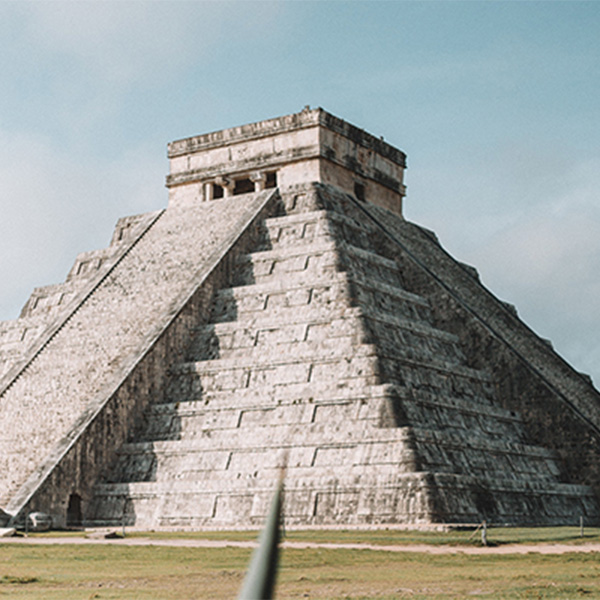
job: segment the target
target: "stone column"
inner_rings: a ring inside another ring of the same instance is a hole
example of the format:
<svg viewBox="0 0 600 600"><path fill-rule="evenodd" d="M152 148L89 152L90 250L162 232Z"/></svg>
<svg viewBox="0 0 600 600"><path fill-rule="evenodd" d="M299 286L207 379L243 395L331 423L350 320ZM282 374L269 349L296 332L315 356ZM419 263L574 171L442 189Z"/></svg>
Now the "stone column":
<svg viewBox="0 0 600 600"><path fill-rule="evenodd" d="M218 177L215 182L219 185L224 188L224 197L229 197L233 195L233 190L236 182L225 177Z"/></svg>
<svg viewBox="0 0 600 600"><path fill-rule="evenodd" d="M208 201L213 200L213 186L212 182L205 182L203 185L203 199L204 201Z"/></svg>
<svg viewBox="0 0 600 600"><path fill-rule="evenodd" d="M255 192L261 191L265 189L266 177L265 172L255 172L250 175L250 179L255 185Z"/></svg>

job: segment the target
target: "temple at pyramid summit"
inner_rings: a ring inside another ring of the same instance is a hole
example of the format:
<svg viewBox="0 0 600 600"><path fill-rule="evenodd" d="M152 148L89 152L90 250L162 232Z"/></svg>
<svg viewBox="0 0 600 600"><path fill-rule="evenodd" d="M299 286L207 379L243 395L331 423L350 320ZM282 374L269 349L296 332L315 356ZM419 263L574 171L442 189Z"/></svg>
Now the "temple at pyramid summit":
<svg viewBox="0 0 600 600"><path fill-rule="evenodd" d="M277 480L285 466L285 527L334 526L361 527L480 523L543 525L600 523L600 395L588 378L575 370L519 318L517 312L482 285L475 269L452 258L432 232L403 218L405 153L322 109L307 108L294 114L169 143L168 206L165 210L119 219L108 247L79 254L64 282L35 289L16 320L0 323L0 521L15 524L32 510L50 514L55 527L124 524L141 528L255 528L263 524Z"/></svg>

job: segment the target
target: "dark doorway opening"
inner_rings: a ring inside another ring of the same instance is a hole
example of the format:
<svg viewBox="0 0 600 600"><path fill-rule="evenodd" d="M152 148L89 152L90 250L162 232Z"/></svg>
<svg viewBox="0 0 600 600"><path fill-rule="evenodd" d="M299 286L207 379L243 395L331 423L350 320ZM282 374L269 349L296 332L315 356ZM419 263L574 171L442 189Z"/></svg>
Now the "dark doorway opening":
<svg viewBox="0 0 600 600"><path fill-rule="evenodd" d="M236 180L233 192L234 195L243 194L254 192L255 188L254 182L253 182L248 178Z"/></svg>
<svg viewBox="0 0 600 600"><path fill-rule="evenodd" d="M213 184L213 199L219 199L224 197L224 191L223 187L217 184Z"/></svg>
<svg viewBox="0 0 600 600"><path fill-rule="evenodd" d="M360 201L364 201L366 200L365 193L365 187L362 183L355 182L354 185L354 194L356 198Z"/></svg>
<svg viewBox="0 0 600 600"><path fill-rule="evenodd" d="M70 495L67 510L67 527L80 527L82 524L82 504L81 497L77 494L74 493Z"/></svg>
<svg viewBox="0 0 600 600"><path fill-rule="evenodd" d="M277 185L277 179L276 172L267 172L266 175L265 187L266 189L271 188L275 188Z"/></svg>

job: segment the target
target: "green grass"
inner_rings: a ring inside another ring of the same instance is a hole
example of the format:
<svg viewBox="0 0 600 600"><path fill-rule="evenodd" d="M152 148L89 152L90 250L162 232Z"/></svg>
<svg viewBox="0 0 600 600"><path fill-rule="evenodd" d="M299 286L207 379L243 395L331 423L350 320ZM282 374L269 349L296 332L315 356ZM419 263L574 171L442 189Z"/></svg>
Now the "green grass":
<svg viewBox="0 0 600 600"><path fill-rule="evenodd" d="M596 554L543 555L536 553L521 555L487 555L400 553L375 550L317 549L285 549L282 554L276 597L280 599L304 598L357 600L370 598L385 599L407 598L416 599L467 598L513 599L600 599L600 556ZM124 599L152 600L206 598L215 599L236 598L252 551L244 548L209 548L126 546L117 540L111 544L93 545L60 544L45 545L0 544L0 597L53 600ZM430 532L387 530L368 531L314 530L287 532L287 540L384 544L475 544L479 541L469 541L470 531ZM581 541L578 528L552 528L518 529L499 528L488 531L490 540L497 543L535 543L552 542L577 544ZM144 537L171 537L209 539L255 539L256 532L205 532L201 533L135 533ZM600 541L600 530L590 528L584 541Z"/></svg>
<svg viewBox="0 0 600 600"><path fill-rule="evenodd" d="M403 530L395 529L358 530L318 529L320 530L293 530L285 532L285 540L321 543L360 543L382 545L426 544L435 545L480 545L481 535L472 530L434 531ZM584 538L580 537L580 527L542 527L532 528L490 527L488 531L488 541L492 544L532 544L545 543L578 544L594 542L600 543L600 528L594 527L584 528ZM142 532L126 530L126 536L156 539L201 539L242 541L257 540L258 531L155 532ZM30 534L31 537L84 537L86 532L51 532L40 534Z"/></svg>
<svg viewBox="0 0 600 600"><path fill-rule="evenodd" d="M446 545L458 546L463 545L480 545L481 534L472 530L457 530L445 532L425 531L382 530L364 531L334 530L313 530L311 531L291 531L286 533L286 539L297 541L305 541L329 543L362 543L380 545L409 545L413 544ZM522 544L555 543L577 544L595 542L600 542L600 528L591 528L584 530L584 538L580 537L580 529L573 527L562 527L558 528L488 528L487 535L489 544Z"/></svg>
<svg viewBox="0 0 600 600"><path fill-rule="evenodd" d="M600 598L600 562L598 555L588 554L501 556L431 555L420 553L396 553L366 550L283 550L276 598L358 599L363 598L544 598ZM120 546L115 545L61 545L33 546L0 544L0 597L58 600L97 599L234 598L240 586L250 555L250 550L234 548L191 548Z"/></svg>

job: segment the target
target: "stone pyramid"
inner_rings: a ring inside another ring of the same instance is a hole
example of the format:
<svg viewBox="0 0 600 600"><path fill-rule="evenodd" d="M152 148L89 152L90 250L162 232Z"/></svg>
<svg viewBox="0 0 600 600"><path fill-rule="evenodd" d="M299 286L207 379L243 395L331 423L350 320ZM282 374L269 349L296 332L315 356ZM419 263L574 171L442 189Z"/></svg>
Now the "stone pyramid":
<svg viewBox="0 0 600 600"><path fill-rule="evenodd" d="M474 269L451 258L431 232L402 219L404 153L318 108L296 114L170 143L169 205L166 210L119 220L109 248L80 255L64 283L35 290L17 321L0 323L0 505L10 518L35 509L51 514L57 526L123 524L144 528L256 527L262 523L280 470L286 466L285 520L288 527L492 522L518 524L561 524L599 521L600 396L589 380L567 364L519 319L514 308L500 301L482 285Z"/></svg>

